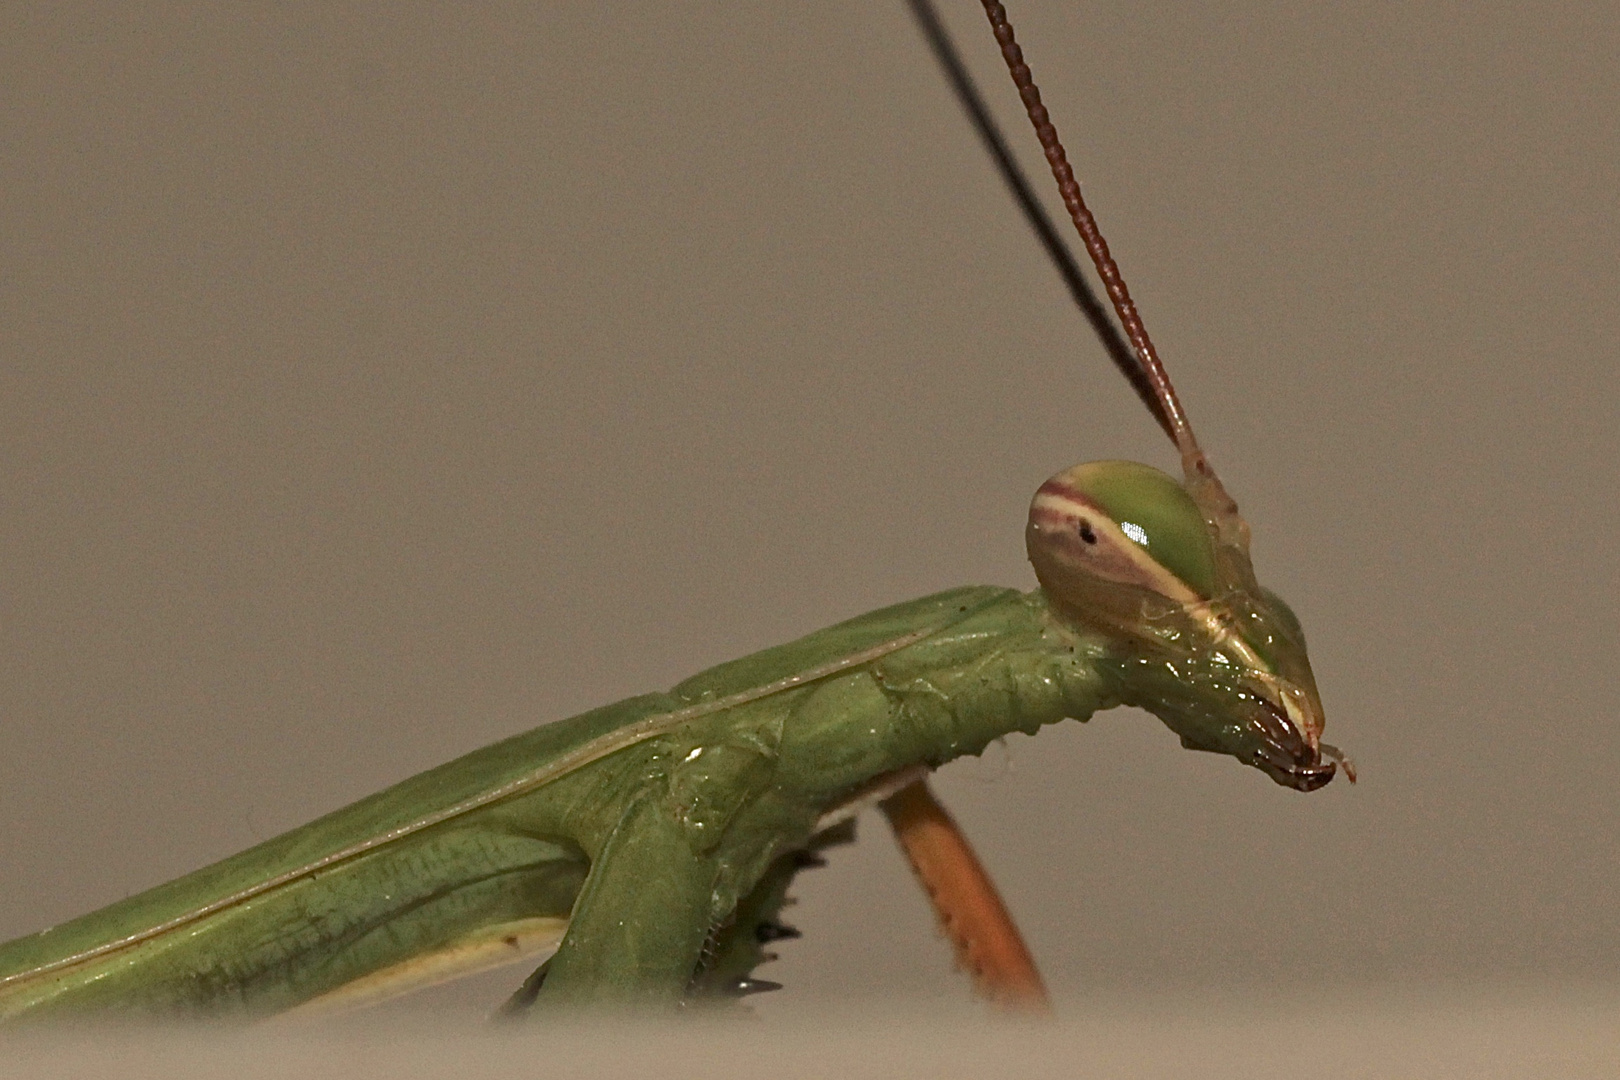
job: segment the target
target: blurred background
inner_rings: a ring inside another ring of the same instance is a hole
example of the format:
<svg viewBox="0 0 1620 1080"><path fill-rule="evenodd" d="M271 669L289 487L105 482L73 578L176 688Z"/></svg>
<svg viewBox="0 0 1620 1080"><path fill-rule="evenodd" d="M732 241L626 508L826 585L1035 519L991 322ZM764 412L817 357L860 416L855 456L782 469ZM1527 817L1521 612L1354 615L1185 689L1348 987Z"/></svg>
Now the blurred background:
<svg viewBox="0 0 1620 1080"><path fill-rule="evenodd" d="M969 582L1033 587L1021 540L1026 500L1044 477L1081 459L1130 456L1172 468L1170 447L1093 343L987 162L900 2L777 5L78 4L0 7L0 925L0 939L36 930L184 873L478 746L889 603ZM1363 781L1301 797L1228 760L1186 753L1151 716L1120 710L1023 738L942 771L937 785L995 874L1060 1000L1144 1000L1605 986L1620 959L1615 631L1619 589L1615 340L1620 336L1620 14L1607 5L1024 3L1011 14L1073 161L1208 452L1254 526L1257 569L1305 620L1331 740L1357 758ZM764 1016L861 999L960 1005L969 994L879 819L823 870L804 875ZM976 4L945 10L1026 162L1040 163ZM452 992L470 1011L499 1001L520 970Z"/></svg>

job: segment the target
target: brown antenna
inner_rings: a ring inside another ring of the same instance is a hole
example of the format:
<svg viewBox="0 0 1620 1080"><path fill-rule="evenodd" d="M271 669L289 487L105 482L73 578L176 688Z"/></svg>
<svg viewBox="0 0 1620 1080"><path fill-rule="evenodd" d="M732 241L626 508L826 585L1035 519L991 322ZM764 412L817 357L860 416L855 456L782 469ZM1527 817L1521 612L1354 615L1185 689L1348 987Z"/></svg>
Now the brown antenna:
<svg viewBox="0 0 1620 1080"><path fill-rule="evenodd" d="M1097 297L1067 243L1063 239L1003 135L943 23L930 0L909 0L909 6L967 117L980 137L1015 201L1104 350L1172 442L1176 437L1159 397L1131 347L1112 320L1105 305Z"/></svg>
<svg viewBox="0 0 1620 1080"><path fill-rule="evenodd" d="M1083 199L1079 185L1016 39L1003 5L995 0L983 0L983 5L1005 61L1059 187L1061 197L1106 290L1148 382L1160 404L1171 435L1181 455L1188 477L1214 478L1121 275L1096 222Z"/></svg>

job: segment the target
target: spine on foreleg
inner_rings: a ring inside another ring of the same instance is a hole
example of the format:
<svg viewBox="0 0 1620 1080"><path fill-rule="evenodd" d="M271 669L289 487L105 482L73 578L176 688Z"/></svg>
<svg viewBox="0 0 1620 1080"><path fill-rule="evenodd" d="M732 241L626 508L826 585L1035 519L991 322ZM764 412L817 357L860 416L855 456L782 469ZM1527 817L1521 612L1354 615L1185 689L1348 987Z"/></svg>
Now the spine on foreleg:
<svg viewBox="0 0 1620 1080"><path fill-rule="evenodd" d="M855 835L855 821L852 817L815 835L805 846L775 858L753 889L738 903L734 916L713 934L705 947L701 966L693 981L689 995L694 999L726 1004L743 997L780 987L778 983L754 977L756 968L777 958L773 945L781 941L799 938L800 932L782 920L781 909L792 902L787 893L798 872L824 865L823 850L853 842Z"/></svg>

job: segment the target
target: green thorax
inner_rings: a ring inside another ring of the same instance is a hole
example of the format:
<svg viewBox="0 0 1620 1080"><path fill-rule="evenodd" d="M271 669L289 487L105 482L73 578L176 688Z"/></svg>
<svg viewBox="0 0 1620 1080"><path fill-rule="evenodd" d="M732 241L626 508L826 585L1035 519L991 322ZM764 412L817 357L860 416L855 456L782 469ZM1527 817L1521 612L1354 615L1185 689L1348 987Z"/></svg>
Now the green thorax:
<svg viewBox="0 0 1620 1080"><path fill-rule="evenodd" d="M334 903L332 918L383 925L395 916L370 885L445 846L471 844L496 872L509 862L545 891L578 877L573 865L588 856L634 784L654 784L667 798L688 800L694 846L728 845L754 859L793 836L764 836L772 829L792 831L879 774L913 764L938 765L1002 736L1112 704L1095 672L1102 644L1055 621L1042 595L992 588L965 588L886 608L701 673L665 693L632 698L504 740L410 779L229 859L52 929L0 947L0 1013L30 998L31 971L179 919L259 883L293 874L371 838L407 831L378 849L206 916L151 942L59 969L49 982L82 975L92 982L114 969L139 986L137 955L164 954L165 979L194 966L210 968L306 908L315 889ZM533 790L412 834L411 825L528 776L584 747L682 710L702 709L875 649L875 659L685 720L649 739L589 761ZM263 974L246 968L220 991L239 991ZM743 811L772 801L787 809L773 818ZM201 949L212 936L233 943L205 955ZM270 957L286 969L296 957Z"/></svg>

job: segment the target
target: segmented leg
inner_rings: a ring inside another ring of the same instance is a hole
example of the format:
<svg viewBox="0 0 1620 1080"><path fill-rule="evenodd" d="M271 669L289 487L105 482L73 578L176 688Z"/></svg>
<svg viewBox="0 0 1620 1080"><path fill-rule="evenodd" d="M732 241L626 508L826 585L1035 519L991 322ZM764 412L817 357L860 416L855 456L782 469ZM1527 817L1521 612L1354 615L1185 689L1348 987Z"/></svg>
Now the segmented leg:
<svg viewBox="0 0 1620 1080"><path fill-rule="evenodd" d="M561 945L536 983L535 1005L675 1006L683 999L699 962L710 925L710 906L718 869L712 860L693 853L682 829L657 798L645 798L627 810L589 870Z"/></svg>
<svg viewBox="0 0 1620 1080"><path fill-rule="evenodd" d="M765 990L776 989L781 984L755 976L755 968L776 958L772 944L801 937L798 930L782 922L782 909L790 903L786 893L800 872L825 865L823 850L854 842L855 824L853 817L815 834L804 847L777 858L747 896L741 901L731 921L715 935L705 953L702 969L689 990L689 1000L704 1000L726 1004Z"/></svg>
<svg viewBox="0 0 1620 1080"><path fill-rule="evenodd" d="M1035 963L996 888L953 819L932 794L925 781L916 781L880 804L935 910L942 930L953 945L959 965L970 975L978 992L1011 1012L1050 1014L1050 1000Z"/></svg>

